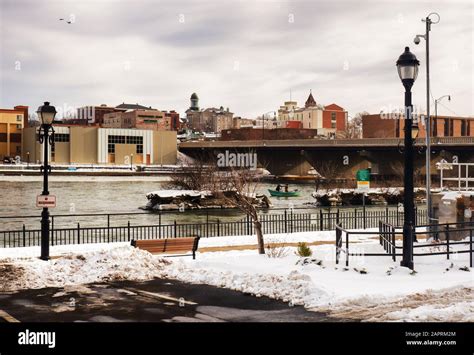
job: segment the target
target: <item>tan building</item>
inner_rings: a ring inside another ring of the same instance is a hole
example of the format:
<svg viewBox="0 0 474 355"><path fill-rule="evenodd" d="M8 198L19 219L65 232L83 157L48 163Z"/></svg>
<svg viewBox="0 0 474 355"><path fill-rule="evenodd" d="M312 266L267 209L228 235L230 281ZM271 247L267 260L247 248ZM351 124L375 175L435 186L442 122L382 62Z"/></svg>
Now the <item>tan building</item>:
<svg viewBox="0 0 474 355"><path fill-rule="evenodd" d="M310 93L303 108L298 106L296 101L287 101L279 108L278 113L277 127L288 128L318 129L318 135L335 137L339 134L345 132L347 125L348 114L343 108L335 104L325 106L317 104L311 92Z"/></svg>
<svg viewBox="0 0 474 355"><path fill-rule="evenodd" d="M177 135L175 131L160 131L114 128L104 128L80 126L54 125L55 133L55 144L50 150L50 162L58 164L115 164L119 165L126 164L176 164L177 156ZM24 130L24 144L25 150L22 158L26 160L26 152L29 152L31 162L41 162L43 158L42 154L44 147L37 141L38 127L29 127Z"/></svg>
<svg viewBox="0 0 474 355"><path fill-rule="evenodd" d="M219 133L223 130L235 128L234 125L236 123L233 118L233 113L221 106L219 109L213 108L199 109L199 99L196 93L193 93L190 99L191 103L190 108L186 112L186 116L189 128L196 131Z"/></svg>
<svg viewBox="0 0 474 355"><path fill-rule="evenodd" d="M159 110L144 110L140 109L138 110L128 110L124 112L116 112L108 113L103 116L103 122L102 127L107 128L135 128L140 129L163 130L172 130L171 117L166 115L166 113Z"/></svg>
<svg viewBox="0 0 474 355"><path fill-rule="evenodd" d="M22 152L22 132L28 121L28 106L15 106L14 109L0 109L0 158L21 156Z"/></svg>

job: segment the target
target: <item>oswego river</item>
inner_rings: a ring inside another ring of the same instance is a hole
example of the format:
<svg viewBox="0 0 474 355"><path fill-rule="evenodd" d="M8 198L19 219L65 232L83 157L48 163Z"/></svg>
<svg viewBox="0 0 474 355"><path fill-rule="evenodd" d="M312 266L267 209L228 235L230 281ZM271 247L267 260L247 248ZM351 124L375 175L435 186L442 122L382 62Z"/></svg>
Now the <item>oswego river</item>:
<svg viewBox="0 0 474 355"><path fill-rule="evenodd" d="M162 177L104 177L82 176L54 176L50 177L50 194L57 196L57 207L51 210L52 214L114 213L119 212L143 212L138 208L147 204L146 193L156 190L169 188L168 178ZM42 192L42 181L40 176L0 176L0 216L15 216L38 215L38 220L30 219L0 220L0 230L21 228L22 224L39 227L39 221L40 209L36 208L36 196ZM314 189L314 184L293 184L289 188L301 190L301 196L292 198L271 198L274 207L286 208L297 207L303 207L305 203L314 202L311 193ZM165 213L162 217L162 222L177 220L181 222L195 223L199 221L205 221L208 213L201 211L188 211L183 213ZM92 225L98 226L106 224L106 218L82 217L55 219L55 226L72 226L80 222L81 226ZM243 216L237 211L230 211L210 210L208 218L239 219ZM134 216L130 219L135 224L157 224L158 216L152 213ZM261 183L258 187L258 192L268 194L268 188L275 189L275 184ZM117 225L126 223L129 217L113 217L111 224Z"/></svg>

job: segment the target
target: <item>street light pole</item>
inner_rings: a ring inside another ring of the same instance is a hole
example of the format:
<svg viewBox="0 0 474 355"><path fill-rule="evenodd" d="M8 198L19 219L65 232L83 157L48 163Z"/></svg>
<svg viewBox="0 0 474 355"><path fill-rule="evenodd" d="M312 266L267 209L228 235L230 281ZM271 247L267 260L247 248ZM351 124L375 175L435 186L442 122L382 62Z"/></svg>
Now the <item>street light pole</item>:
<svg viewBox="0 0 474 355"><path fill-rule="evenodd" d="M414 131L413 120L412 94L411 90L418 73L419 62L414 54L410 52L409 47L406 47L404 52L399 58L397 62L397 67L399 75L405 89L405 107L404 146L404 215L403 238L403 255L401 265L408 268L413 269L414 265L413 260L413 248L415 223L413 171L414 155L413 139L412 135Z"/></svg>
<svg viewBox="0 0 474 355"><path fill-rule="evenodd" d="M48 176L51 171L51 167L48 162L49 158L49 153L48 149L49 145L54 143L54 130L52 126L56 112L55 107L49 105L49 102L45 102L44 105L39 107L37 113L40 118L42 123L40 127L39 136L39 143L44 145L44 151L43 164L40 168L40 170L43 174L43 188L42 195L46 196L49 195ZM43 207L41 215L41 254L40 259L45 260L49 260L49 242L50 222L49 218L50 216L48 207ZM51 135L48 133L51 129Z"/></svg>
<svg viewBox="0 0 474 355"><path fill-rule="evenodd" d="M424 38L426 42L426 107L426 118L425 122L426 136L426 164L425 168L426 172L426 192L427 214L428 224L431 224L433 218L432 211L431 184L431 137L432 133L430 111L430 71L429 48L430 50L429 34L432 24L437 24L440 20L439 14L432 12L426 18L421 20L426 23L425 35L417 35L414 40L414 43L418 45L420 42L420 38ZM433 15L437 16L437 21L434 21L429 17Z"/></svg>

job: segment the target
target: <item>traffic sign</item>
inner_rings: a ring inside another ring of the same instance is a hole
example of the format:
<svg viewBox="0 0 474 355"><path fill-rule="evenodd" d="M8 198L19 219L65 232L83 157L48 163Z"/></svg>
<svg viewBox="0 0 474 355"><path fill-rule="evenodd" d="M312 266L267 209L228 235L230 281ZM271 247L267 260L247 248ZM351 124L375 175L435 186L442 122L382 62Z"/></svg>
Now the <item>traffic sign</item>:
<svg viewBox="0 0 474 355"><path fill-rule="evenodd" d="M357 190L360 192L369 192L370 188L370 182L368 181L357 181Z"/></svg>
<svg viewBox="0 0 474 355"><path fill-rule="evenodd" d="M37 195L36 200L36 207L41 208L55 208L56 206L56 196L52 195Z"/></svg>

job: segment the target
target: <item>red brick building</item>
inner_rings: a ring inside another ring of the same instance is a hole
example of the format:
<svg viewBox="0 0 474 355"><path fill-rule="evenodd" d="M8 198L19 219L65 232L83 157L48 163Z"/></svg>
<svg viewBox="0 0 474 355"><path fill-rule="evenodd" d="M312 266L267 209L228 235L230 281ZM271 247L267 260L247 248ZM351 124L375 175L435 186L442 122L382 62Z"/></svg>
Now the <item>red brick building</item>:
<svg viewBox="0 0 474 355"><path fill-rule="evenodd" d="M404 138L404 120L402 115L398 114L372 114L362 116L362 126L363 138ZM436 137L453 137L474 136L474 117L461 117L439 116L431 116L431 136ZM426 137L426 133L424 121L424 117L422 115L418 125L419 129L418 138Z"/></svg>

